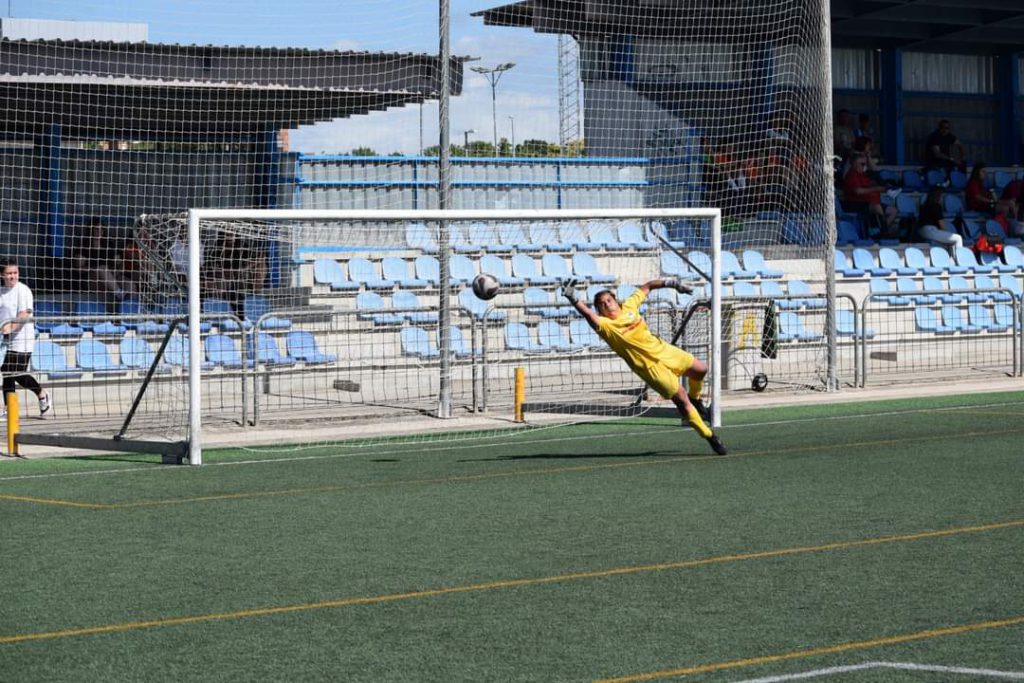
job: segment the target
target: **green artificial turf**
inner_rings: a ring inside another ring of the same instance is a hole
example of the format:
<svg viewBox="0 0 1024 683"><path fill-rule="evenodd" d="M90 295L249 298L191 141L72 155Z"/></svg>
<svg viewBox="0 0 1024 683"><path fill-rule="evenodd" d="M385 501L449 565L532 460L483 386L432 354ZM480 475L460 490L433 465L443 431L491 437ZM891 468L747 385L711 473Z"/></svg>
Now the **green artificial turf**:
<svg viewBox="0 0 1024 683"><path fill-rule="evenodd" d="M721 458L675 420L644 419L525 432L496 440L308 450L301 459L274 450L205 451L203 467L171 467L125 456L7 463L0 470L0 513L5 521L0 566L0 681L183 681L319 680L330 681L522 681L657 680L688 671L686 680L733 681L877 661L1024 671L1024 498L1021 477L1024 395L1015 393L728 412L721 433L732 454ZM830 675L832 681L952 681L937 673L868 669Z"/></svg>

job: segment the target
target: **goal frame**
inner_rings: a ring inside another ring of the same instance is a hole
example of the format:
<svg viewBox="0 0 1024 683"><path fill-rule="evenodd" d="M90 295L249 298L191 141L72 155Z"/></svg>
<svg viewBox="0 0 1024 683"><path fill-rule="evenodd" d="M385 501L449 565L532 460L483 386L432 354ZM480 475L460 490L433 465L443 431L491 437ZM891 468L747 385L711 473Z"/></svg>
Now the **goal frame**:
<svg viewBox="0 0 1024 683"><path fill-rule="evenodd" d="M712 319L710 344L711 394L714 427L720 426L720 411L721 371L719 362L721 342L721 212L720 208L570 209L494 210L317 210L295 209L221 209L191 208L187 213L189 258L188 267L188 317L190 330L200 330L202 272L200 265L200 225L205 220L320 221L386 221L435 222L440 225L439 259L441 282L448 281L450 252L447 226L450 221L541 220L623 220L633 218L648 220L698 218L711 219L711 313ZM190 334L188 444L188 462L193 465L202 465L202 427L201 404L202 352L200 334ZM451 357L446 325L440 324L441 374L437 418L450 418L450 389L445 380L449 372Z"/></svg>

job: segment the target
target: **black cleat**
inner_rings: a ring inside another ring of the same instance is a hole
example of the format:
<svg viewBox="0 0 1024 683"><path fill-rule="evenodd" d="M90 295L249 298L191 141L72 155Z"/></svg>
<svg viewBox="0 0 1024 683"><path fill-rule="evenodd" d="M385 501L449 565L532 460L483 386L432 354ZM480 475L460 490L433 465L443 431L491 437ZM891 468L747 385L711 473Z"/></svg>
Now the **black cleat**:
<svg viewBox="0 0 1024 683"><path fill-rule="evenodd" d="M706 439L711 447L717 455L727 455L728 451L724 445L722 444L717 435L713 434Z"/></svg>
<svg viewBox="0 0 1024 683"><path fill-rule="evenodd" d="M700 398L690 398L691 403L697 411L701 418L704 422L710 424L711 420L711 411Z"/></svg>

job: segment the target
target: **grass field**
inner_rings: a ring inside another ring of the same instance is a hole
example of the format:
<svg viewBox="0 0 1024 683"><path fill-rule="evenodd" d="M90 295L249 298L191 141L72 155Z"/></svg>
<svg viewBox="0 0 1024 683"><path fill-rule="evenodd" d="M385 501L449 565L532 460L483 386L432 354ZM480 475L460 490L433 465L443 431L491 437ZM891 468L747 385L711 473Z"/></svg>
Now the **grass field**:
<svg viewBox="0 0 1024 683"><path fill-rule="evenodd" d="M0 465L0 572L0 681L671 681L963 681L1024 679L1024 392L869 403L813 406L726 413L722 435L732 454L719 458L677 421L647 419L531 432L494 441L293 452L205 451L203 468L175 467L123 456L7 462Z"/></svg>

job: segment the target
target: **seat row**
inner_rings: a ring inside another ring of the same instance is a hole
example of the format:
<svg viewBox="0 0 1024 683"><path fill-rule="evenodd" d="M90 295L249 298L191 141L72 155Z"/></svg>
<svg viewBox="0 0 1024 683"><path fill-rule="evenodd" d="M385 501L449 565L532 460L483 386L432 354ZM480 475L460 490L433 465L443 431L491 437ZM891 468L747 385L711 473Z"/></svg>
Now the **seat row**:
<svg viewBox="0 0 1024 683"><path fill-rule="evenodd" d="M635 220L616 223L605 221L582 222L566 221L562 222L506 223L449 223L450 239L455 252L464 254L485 252L506 254L514 252L525 253L587 251L648 251L657 247L654 238L647 235L643 227ZM405 240L408 247L427 253L435 253L439 251L435 230L422 223L406 224Z"/></svg>
<svg viewBox="0 0 1024 683"><path fill-rule="evenodd" d="M69 361L65 347L51 340L38 340L32 356L33 371L45 373L50 379L75 379L88 372L96 376L114 376L123 375L133 370L145 371L155 364L157 350L141 337L124 337L117 345L117 358L113 356L107 345L98 339L81 339L72 347L73 359ZM328 364L336 361L338 356L321 352L312 331L294 330L287 333L284 352L270 334L261 331L250 337L245 360L233 338L222 334L207 335L203 340L204 354L203 369L253 367L257 364L286 367L300 362L306 365ZM188 341L183 335L175 334L170 339L160 363L156 367L156 373L170 373L173 367L188 369L190 360Z"/></svg>
<svg viewBox="0 0 1024 683"><path fill-rule="evenodd" d="M544 254L539 263L532 257L524 254L516 254L507 259L493 254L485 254L476 262L464 255L452 255L449 260L449 284L455 286L468 284L482 271L495 276L503 287L520 287L530 285L555 285L570 277L599 282L614 282L616 278L601 271L595 258L589 253L581 252L572 255L570 259L558 254ZM327 285L334 292L356 292L364 290L391 290L397 288L436 288L440 282L440 264L435 256L419 255L412 262L400 257L384 257L379 264L363 257L353 257L344 262L321 256L314 261L314 284Z"/></svg>
<svg viewBox="0 0 1024 683"><path fill-rule="evenodd" d="M866 248L858 247L853 249L850 257L838 249L835 253L835 271L845 278L862 278L866 276L883 277L898 275L930 275L975 273L982 274L1024 274L1024 254L1017 246L1007 245L1004 249L1002 261L997 255L983 252L980 259L969 249L959 246L952 257L945 247L932 246L926 253L917 247L908 247L901 252L889 247L880 247L877 257Z"/></svg>

